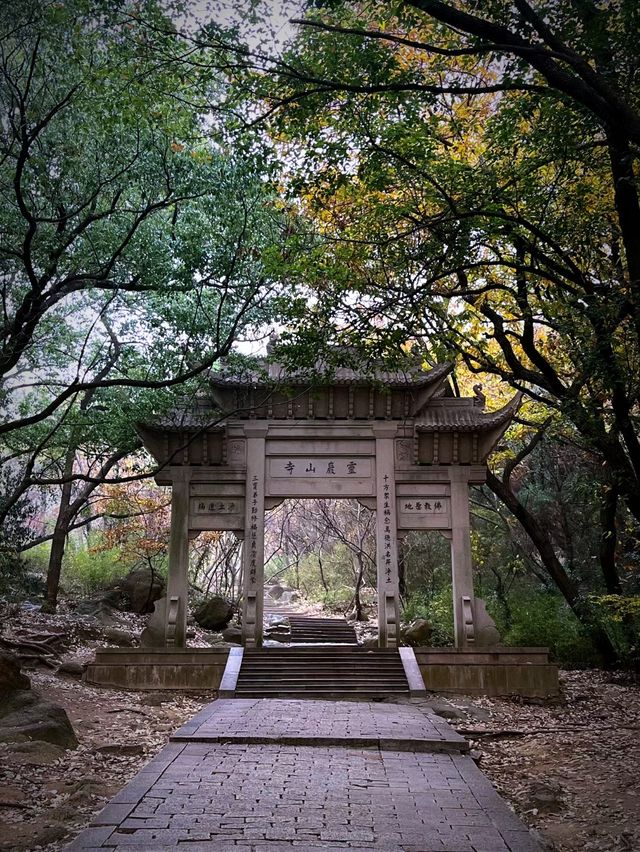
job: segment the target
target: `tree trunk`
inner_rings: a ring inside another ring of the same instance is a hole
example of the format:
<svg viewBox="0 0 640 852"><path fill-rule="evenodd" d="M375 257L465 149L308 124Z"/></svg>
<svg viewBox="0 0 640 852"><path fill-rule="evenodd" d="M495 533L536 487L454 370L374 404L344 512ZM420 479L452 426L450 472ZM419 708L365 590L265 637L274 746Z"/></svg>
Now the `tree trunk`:
<svg viewBox="0 0 640 852"><path fill-rule="evenodd" d="M70 479L74 467L76 452L75 446L66 450L63 474L65 481L62 488L61 498L52 541L46 579L46 595L43 609L47 612L53 613L56 611L63 560L69 528L75 513L71 511L72 483Z"/></svg>
<svg viewBox="0 0 640 852"><path fill-rule="evenodd" d="M618 595L622 593L622 588L616 562L616 552L617 536L616 515L619 493L617 486L611 483L606 485L602 496L600 513L601 533L599 547L599 558L605 586L608 593Z"/></svg>
<svg viewBox="0 0 640 852"><path fill-rule="evenodd" d="M354 594L354 607L356 620L360 622L365 620L360 595L361 588L363 583L364 571L364 566L362 558L358 553L354 557L356 565L356 580Z"/></svg>
<svg viewBox="0 0 640 852"><path fill-rule="evenodd" d="M320 574L321 581L324 589L327 594L329 590L324 573L322 557L320 551L318 554L318 562Z"/></svg>
<svg viewBox="0 0 640 852"><path fill-rule="evenodd" d="M65 550L68 532L69 521L59 514L51 543L51 547L47 571L46 582L46 595L43 607L44 612L55 613L57 606L57 602L59 590L63 558Z"/></svg>
<svg viewBox="0 0 640 852"><path fill-rule="evenodd" d="M607 634L593 619L592 614L580 599L578 588L568 575L556 555L550 537L535 517L520 502L509 486L489 471L486 483L518 520L538 551L542 564L569 606L590 636L596 648L601 655L606 666L611 666L619 662L619 656Z"/></svg>

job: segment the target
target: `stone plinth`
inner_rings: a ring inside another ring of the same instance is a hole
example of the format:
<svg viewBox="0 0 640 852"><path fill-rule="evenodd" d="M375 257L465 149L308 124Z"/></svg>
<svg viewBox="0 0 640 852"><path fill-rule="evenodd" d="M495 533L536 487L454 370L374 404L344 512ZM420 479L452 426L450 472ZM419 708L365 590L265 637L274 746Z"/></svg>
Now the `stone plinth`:
<svg viewBox="0 0 640 852"><path fill-rule="evenodd" d="M427 690L444 693L493 696L507 696L516 695L528 698L553 699L560 694L557 666L548 662L548 648L515 648L495 646L472 650L449 648L415 648L415 655Z"/></svg>
<svg viewBox="0 0 640 852"><path fill-rule="evenodd" d="M94 685L136 690L218 690L229 654L229 648L139 649L108 648L96 650L96 660L88 666L84 676L85 681Z"/></svg>

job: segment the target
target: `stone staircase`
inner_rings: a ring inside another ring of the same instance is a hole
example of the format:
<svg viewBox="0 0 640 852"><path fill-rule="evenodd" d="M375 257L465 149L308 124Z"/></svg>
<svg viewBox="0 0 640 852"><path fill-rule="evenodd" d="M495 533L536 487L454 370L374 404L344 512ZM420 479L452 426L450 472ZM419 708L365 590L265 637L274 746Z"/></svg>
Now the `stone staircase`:
<svg viewBox="0 0 640 852"><path fill-rule="evenodd" d="M409 695L409 686L400 654L397 649L370 649L347 644L343 645L318 645L250 649L245 649L235 688L235 696L239 698L258 697L323 698L383 698L387 696Z"/></svg>
<svg viewBox="0 0 640 852"><path fill-rule="evenodd" d="M291 637L290 641L294 644L303 643L315 643L346 644L357 645L357 638L354 628L344 619L327 618L301 615L288 615Z"/></svg>

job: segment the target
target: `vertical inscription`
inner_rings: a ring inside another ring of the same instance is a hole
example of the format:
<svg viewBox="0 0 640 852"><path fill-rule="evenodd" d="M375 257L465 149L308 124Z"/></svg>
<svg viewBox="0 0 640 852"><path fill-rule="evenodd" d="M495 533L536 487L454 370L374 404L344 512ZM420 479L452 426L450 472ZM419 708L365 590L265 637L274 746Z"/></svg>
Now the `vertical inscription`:
<svg viewBox="0 0 640 852"><path fill-rule="evenodd" d="M385 473L383 481L383 529L384 541L383 554L385 577L385 582L389 584L392 583L392 554L391 543L392 539L391 532L391 493L389 479L389 475Z"/></svg>
<svg viewBox="0 0 640 852"><path fill-rule="evenodd" d="M249 579L250 585L255 586L257 579L258 530L258 485L259 481L258 476L254 474L251 480L250 517L249 544Z"/></svg>
<svg viewBox="0 0 640 852"><path fill-rule="evenodd" d="M394 475L394 464L396 429L387 425L379 424L376 429L376 491L377 511L376 536L379 642L381 647L395 647L397 642L397 630L399 614L398 589L397 510L396 485Z"/></svg>

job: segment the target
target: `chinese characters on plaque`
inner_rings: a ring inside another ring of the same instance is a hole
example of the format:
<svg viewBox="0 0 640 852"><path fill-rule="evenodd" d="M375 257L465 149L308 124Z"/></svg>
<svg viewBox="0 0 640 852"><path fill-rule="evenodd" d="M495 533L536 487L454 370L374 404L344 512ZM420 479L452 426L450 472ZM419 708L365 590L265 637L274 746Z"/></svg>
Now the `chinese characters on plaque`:
<svg viewBox="0 0 640 852"><path fill-rule="evenodd" d="M270 463L270 474L276 477L299 478L355 478L370 477L372 473L372 463L370 458L307 458L293 457L291 458L272 459Z"/></svg>
<svg viewBox="0 0 640 852"><path fill-rule="evenodd" d="M212 513L221 514L231 514L239 512L243 510L242 501L234 500L220 500L204 498L196 500L195 509L198 514L208 514Z"/></svg>
<svg viewBox="0 0 640 852"><path fill-rule="evenodd" d="M383 557L386 583L392 583L392 556L391 543L392 539L391 532L391 506L390 501L391 497L389 477L386 473L384 477L383 494L383 532L384 538Z"/></svg>
<svg viewBox="0 0 640 852"><path fill-rule="evenodd" d="M255 585L257 576L257 561L258 527L258 476L254 475L251 481L251 500L249 540L249 580L251 585Z"/></svg>
<svg viewBox="0 0 640 852"><path fill-rule="evenodd" d="M435 498L415 499L402 499L400 502L400 511L404 513L412 513L445 514L448 510L448 505L447 501L440 498Z"/></svg>

